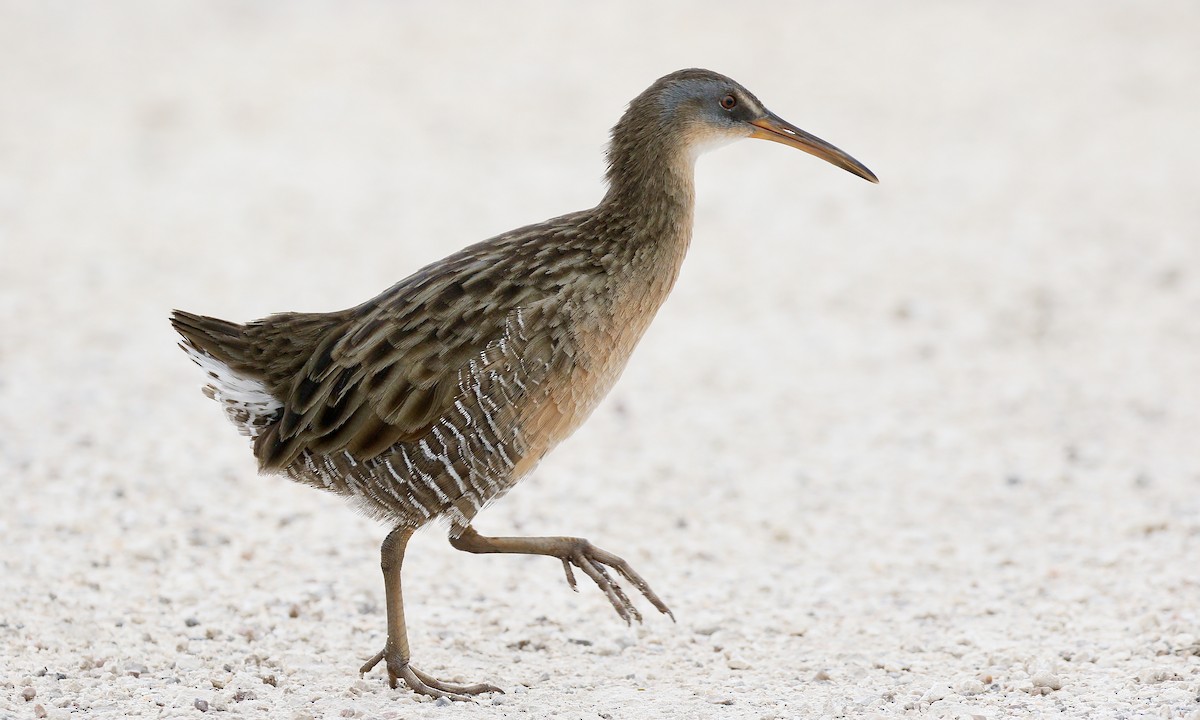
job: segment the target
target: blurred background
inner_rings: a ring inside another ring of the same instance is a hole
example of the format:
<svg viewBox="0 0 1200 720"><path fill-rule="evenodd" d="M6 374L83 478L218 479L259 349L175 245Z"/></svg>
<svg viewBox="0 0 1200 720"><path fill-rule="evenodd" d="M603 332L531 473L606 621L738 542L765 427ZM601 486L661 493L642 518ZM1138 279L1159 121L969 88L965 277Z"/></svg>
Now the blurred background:
<svg viewBox="0 0 1200 720"><path fill-rule="evenodd" d="M248 447L198 389L202 376L177 349L165 317L175 307L245 322L281 310L325 311L359 303L428 262L507 229L592 205L603 195L604 142L627 102L661 74L701 66L735 77L779 115L846 150L879 174L879 187L772 143L739 143L700 160L694 244L678 285L614 392L584 429L479 522L482 533L579 533L632 560L681 618L628 631L612 619L599 592L568 593L553 562L469 558L447 548L439 530L420 534L410 554L412 642L423 670L524 689L501 699L511 712L615 713L637 700L648 717L784 717L843 712L1081 713L1194 712L1200 691L1199 636L1200 428L1200 6L1191 2L552 3L0 2L0 493L1 711L25 712L25 687L48 713L148 714L191 709L197 699L235 711L413 713L417 700L353 673L384 637L376 554L383 530L321 494L255 473Z"/></svg>

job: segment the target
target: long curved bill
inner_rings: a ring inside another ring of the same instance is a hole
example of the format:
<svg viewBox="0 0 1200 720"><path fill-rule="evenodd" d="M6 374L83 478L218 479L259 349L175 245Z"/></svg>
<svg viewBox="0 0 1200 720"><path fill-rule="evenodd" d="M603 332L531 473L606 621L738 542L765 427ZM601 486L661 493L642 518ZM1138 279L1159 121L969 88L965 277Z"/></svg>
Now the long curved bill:
<svg viewBox="0 0 1200 720"><path fill-rule="evenodd" d="M801 150L861 177L873 183L878 183L878 178L864 165L835 146L808 133L770 113L766 118L750 121L757 128L751 133L751 137L778 142Z"/></svg>

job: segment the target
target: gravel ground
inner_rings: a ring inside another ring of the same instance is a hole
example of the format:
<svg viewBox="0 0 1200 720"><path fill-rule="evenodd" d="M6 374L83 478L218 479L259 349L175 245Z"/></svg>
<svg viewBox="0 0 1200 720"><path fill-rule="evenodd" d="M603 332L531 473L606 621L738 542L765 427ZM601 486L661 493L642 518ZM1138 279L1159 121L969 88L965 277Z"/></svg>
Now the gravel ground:
<svg viewBox="0 0 1200 720"><path fill-rule="evenodd" d="M1200 49L1200 6L1193 2L679 4L145 2L0 4L0 582L0 717L424 717L699 718L934 717L1200 718ZM593 587L571 594L554 560L461 555L433 528L415 538L404 571L416 663L442 678L497 682L507 693L448 708L356 673L386 631L376 549L386 531L330 496L256 473L246 444L198 389L201 377L176 346L165 316L174 306L244 321L278 310L326 310L358 303L426 262L502 230L595 203L602 191L602 143L625 103L658 76L685 66L707 66L741 80L782 116L846 149L880 174L879 187L776 144L742 143L700 161L696 239L677 288L611 396L586 426L478 523L482 533L580 534L632 561L677 613L627 629Z"/></svg>

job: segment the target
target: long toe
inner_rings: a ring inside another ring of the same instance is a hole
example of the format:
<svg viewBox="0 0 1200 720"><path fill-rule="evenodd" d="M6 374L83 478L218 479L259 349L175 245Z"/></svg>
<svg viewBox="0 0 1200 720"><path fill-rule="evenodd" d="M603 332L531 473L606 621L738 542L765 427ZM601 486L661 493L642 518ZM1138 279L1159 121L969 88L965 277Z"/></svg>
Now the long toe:
<svg viewBox="0 0 1200 720"><path fill-rule="evenodd" d="M489 692L503 692L498 688L488 684L477 684L464 686L443 682L407 664L398 669L398 675L416 692L436 698L445 698L456 701L473 702L471 695Z"/></svg>
<svg viewBox="0 0 1200 720"><path fill-rule="evenodd" d="M469 685L458 685L440 681L410 665L409 668L416 677L430 687L439 689L447 693L462 695L473 695L493 692L503 694L503 690L493 685L485 683L480 683Z"/></svg>

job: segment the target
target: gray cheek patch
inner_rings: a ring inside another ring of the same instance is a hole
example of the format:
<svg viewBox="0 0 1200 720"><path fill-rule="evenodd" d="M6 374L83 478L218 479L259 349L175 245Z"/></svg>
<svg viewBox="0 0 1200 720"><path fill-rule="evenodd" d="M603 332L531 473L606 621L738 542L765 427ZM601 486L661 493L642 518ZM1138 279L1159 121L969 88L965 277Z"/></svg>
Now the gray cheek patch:
<svg viewBox="0 0 1200 720"><path fill-rule="evenodd" d="M673 114L684 102L708 95L715 97L719 96L720 89L716 83L709 81L701 81L691 80L672 84L665 89L661 96L661 112L663 117Z"/></svg>

